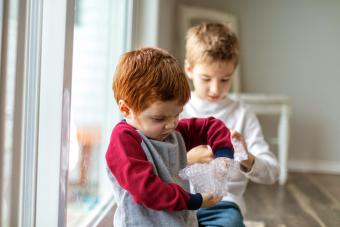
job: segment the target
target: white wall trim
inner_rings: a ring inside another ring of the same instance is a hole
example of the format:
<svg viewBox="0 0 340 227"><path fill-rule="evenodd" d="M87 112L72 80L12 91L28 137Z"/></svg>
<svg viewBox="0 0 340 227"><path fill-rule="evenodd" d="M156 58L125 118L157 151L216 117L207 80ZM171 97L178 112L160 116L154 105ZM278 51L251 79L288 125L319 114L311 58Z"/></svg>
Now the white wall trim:
<svg viewBox="0 0 340 227"><path fill-rule="evenodd" d="M133 1L132 30L133 30L131 34L132 38L132 44L131 49L137 49L142 47L151 46L158 46L158 36L159 36L158 32L159 10L160 0L137 0Z"/></svg>
<svg viewBox="0 0 340 227"><path fill-rule="evenodd" d="M313 160L289 160L288 165L288 167L289 171L294 172L301 172L318 173L339 174L340 174L340 161L333 161Z"/></svg>

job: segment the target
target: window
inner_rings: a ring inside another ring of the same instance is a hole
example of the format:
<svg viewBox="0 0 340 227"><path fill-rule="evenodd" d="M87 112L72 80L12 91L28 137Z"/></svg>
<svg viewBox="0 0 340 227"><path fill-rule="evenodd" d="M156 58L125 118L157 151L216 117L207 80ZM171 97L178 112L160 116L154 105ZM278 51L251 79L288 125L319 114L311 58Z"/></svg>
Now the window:
<svg viewBox="0 0 340 227"><path fill-rule="evenodd" d="M105 207L112 198L111 184L107 175L104 157L109 140L112 127L121 119L115 106L111 89L112 77L117 58L122 52L124 44L118 39L125 32L117 30L117 20L121 20L115 10L117 2L106 0L99 2L95 0L77 0L76 5L76 11L74 27L72 85L70 146L67 197L67 226L87 226L96 215L100 214ZM121 47L116 46L119 42L121 43Z"/></svg>
<svg viewBox="0 0 340 227"><path fill-rule="evenodd" d="M132 1L110 0L95 1L91 0L32 1L2 0L0 4L1 31L0 36L1 45L0 106L0 197L0 226L35 226L39 227L50 226L87 226L94 225L108 205L112 205L111 184L107 175L104 155L112 128L121 118L116 108L111 89L111 80L118 58L131 44L130 21ZM77 11L74 16L74 5Z"/></svg>

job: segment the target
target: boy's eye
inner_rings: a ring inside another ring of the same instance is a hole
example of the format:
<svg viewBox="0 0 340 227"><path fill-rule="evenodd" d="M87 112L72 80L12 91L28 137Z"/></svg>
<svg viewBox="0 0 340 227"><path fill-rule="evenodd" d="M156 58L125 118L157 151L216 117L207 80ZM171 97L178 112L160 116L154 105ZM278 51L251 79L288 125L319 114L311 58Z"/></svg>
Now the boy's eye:
<svg viewBox="0 0 340 227"><path fill-rule="evenodd" d="M159 122L161 122L165 120L162 118L152 118L152 120Z"/></svg>
<svg viewBox="0 0 340 227"><path fill-rule="evenodd" d="M200 78L204 81L208 81L207 82L211 80L208 78Z"/></svg>
<svg viewBox="0 0 340 227"><path fill-rule="evenodd" d="M229 79L223 79L220 81L225 82L229 82L231 80Z"/></svg>

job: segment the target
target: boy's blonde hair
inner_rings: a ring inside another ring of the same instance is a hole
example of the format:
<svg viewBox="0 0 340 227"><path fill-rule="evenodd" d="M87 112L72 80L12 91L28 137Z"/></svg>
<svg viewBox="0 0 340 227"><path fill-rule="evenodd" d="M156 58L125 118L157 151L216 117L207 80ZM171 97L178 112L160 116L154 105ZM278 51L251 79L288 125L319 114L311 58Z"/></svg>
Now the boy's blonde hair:
<svg viewBox="0 0 340 227"><path fill-rule="evenodd" d="M128 104L131 109L137 113L139 113L150 106L153 103L157 101L170 101L177 100L179 105L184 105L190 99L190 88L184 72L174 57L164 50L156 48L143 48L132 51L123 54L116 68L112 87L116 101L123 100Z"/></svg>
<svg viewBox="0 0 340 227"><path fill-rule="evenodd" d="M228 62L233 61L236 67L239 61L239 43L238 39L236 35L227 25L219 23L203 23L189 29L187 33L186 40L186 61L192 66L193 66L199 63L203 63L217 61L226 61Z"/></svg>

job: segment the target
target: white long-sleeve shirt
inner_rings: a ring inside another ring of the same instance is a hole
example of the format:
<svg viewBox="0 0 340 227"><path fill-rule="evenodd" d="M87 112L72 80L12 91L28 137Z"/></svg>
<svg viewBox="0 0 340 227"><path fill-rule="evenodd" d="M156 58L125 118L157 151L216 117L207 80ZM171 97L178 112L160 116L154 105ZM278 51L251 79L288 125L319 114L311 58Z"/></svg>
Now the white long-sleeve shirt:
<svg viewBox="0 0 340 227"><path fill-rule="evenodd" d="M180 116L181 118L202 117L207 117L212 116L223 121L229 129L235 130L242 134L245 139L249 152L255 156L255 160L252 169L248 172L239 171L238 173L233 174L231 181L228 184L229 194L222 199L224 201L229 201L234 202L239 206L242 213L245 214L246 208L243 196L249 179L252 181L257 183L268 184L274 183L278 178L279 174L279 164L274 154L270 150L268 145L264 139L260 124L255 114L244 104L239 101L233 100L227 97L218 102L211 102L200 99L192 93L191 98L185 106L183 111Z"/></svg>

